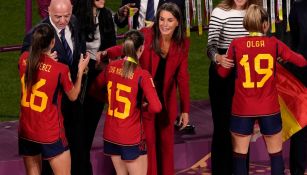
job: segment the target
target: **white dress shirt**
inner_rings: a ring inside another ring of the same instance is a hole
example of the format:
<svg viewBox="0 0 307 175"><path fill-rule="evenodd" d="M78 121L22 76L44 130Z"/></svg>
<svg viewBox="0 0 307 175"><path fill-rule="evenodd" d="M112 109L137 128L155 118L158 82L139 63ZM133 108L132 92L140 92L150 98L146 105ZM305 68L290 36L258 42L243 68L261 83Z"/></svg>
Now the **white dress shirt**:
<svg viewBox="0 0 307 175"><path fill-rule="evenodd" d="M139 24L138 29L140 29L144 27L145 27L145 19L146 15L147 5L148 0L140 0L140 4L139 15L138 20ZM154 0L154 4L155 14L156 15L157 8L158 6L159 0Z"/></svg>
<svg viewBox="0 0 307 175"><path fill-rule="evenodd" d="M73 41L71 35L72 34L68 26L68 24L65 28L65 38L72 52L73 55ZM52 21L50 17L49 18L49 19L51 23L55 30L58 37L61 38L61 34L60 33L62 29L58 29Z"/></svg>

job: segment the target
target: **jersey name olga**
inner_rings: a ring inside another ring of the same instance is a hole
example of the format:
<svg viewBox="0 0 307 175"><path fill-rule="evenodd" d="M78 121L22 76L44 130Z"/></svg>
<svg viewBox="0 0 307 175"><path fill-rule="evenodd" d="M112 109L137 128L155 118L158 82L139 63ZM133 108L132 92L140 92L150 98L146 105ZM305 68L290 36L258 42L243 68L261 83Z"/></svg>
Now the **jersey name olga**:
<svg viewBox="0 0 307 175"><path fill-rule="evenodd" d="M264 40L259 40L253 41L255 40L248 40L246 43L246 47L249 48L264 47L265 47L265 43Z"/></svg>

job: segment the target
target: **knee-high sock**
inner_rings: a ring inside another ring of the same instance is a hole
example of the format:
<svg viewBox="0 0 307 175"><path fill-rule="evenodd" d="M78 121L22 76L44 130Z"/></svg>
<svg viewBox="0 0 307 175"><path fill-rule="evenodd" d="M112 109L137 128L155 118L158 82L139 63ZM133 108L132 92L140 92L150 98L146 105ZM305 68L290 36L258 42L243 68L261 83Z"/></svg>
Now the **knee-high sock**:
<svg viewBox="0 0 307 175"><path fill-rule="evenodd" d="M275 153L268 154L270 155L271 163L271 175L284 175L284 164L283 160L282 151Z"/></svg>
<svg viewBox="0 0 307 175"><path fill-rule="evenodd" d="M236 175L248 175L247 167L246 164L247 154L244 154L233 152L233 174Z"/></svg>

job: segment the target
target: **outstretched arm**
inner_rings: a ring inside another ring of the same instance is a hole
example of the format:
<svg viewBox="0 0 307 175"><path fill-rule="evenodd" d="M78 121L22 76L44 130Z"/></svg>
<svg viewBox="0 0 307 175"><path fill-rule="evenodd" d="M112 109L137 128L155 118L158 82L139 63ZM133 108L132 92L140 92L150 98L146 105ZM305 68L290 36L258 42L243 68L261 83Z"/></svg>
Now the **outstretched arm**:
<svg viewBox="0 0 307 175"><path fill-rule="evenodd" d="M90 58L88 52L84 58L83 55L84 54L81 54L79 63L78 68L77 78L75 83L74 84L73 88L68 92L66 92L66 93L68 97L71 101L75 101L77 98L79 94L81 87L82 76L83 76L85 68L87 67L88 63Z"/></svg>

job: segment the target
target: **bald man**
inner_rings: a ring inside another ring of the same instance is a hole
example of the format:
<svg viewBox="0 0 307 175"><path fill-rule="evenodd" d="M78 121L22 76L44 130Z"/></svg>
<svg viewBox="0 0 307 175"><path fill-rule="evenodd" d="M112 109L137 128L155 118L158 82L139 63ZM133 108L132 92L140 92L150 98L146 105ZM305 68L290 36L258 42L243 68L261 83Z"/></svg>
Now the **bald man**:
<svg viewBox="0 0 307 175"><path fill-rule="evenodd" d="M77 20L72 14L72 5L70 0L51 0L50 6L48 8L49 16L44 19L41 23L46 23L52 26L56 34L55 37L55 45L52 50L56 53L58 61L65 64L69 66L71 74L72 81L75 82L77 74L79 58L80 58L80 54L85 52L85 42L81 41L79 37L79 33L77 24ZM86 162L84 152L84 119L83 114L82 105L79 99L74 102L71 102L66 95L63 95L61 108L64 119L64 124L66 136L69 144L69 148L71 152L72 164L71 171L72 175L85 175L87 174L84 169ZM28 50L31 42L32 30L25 36L21 52ZM56 103L57 100L54 96L49 98L53 98L53 102ZM43 174L51 174L45 171ZM63 36L65 36L65 41L63 40ZM61 87L58 87L58 90L61 90ZM43 165L43 171L45 168Z"/></svg>

